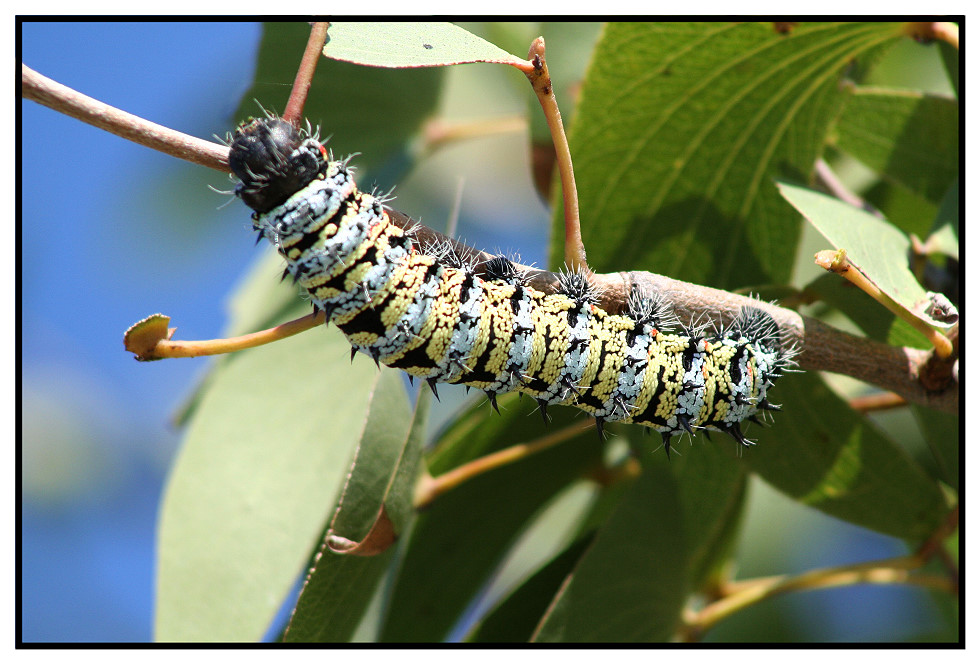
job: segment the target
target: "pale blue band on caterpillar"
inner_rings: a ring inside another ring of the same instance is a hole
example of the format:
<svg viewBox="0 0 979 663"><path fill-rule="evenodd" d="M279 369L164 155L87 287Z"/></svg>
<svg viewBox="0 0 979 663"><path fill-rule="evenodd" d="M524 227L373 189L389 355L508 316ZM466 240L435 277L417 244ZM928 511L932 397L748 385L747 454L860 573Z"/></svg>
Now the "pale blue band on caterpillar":
<svg viewBox="0 0 979 663"><path fill-rule="evenodd" d="M477 266L448 246L425 252L408 233L390 222L381 200L357 189L346 161L332 161L321 142L280 119L268 118L245 122L233 136L229 161L240 182L235 192L254 210L253 223L260 236L269 239L286 261L285 272L307 291L313 304L348 337L353 349L435 385L439 383L460 384L484 390L495 406L496 395L517 390L536 398L545 416L548 404L574 405L595 417L600 431L604 421L635 423L660 431L668 454L671 436L709 429L721 430L747 446L739 424L770 408L767 391L792 363L794 351L783 349L775 321L758 308L745 307L734 323L724 330L686 329L674 319L666 301L633 292L627 313L615 316L598 307L589 283L581 274L562 274L560 293L546 294L528 285L510 261L500 256Z"/></svg>

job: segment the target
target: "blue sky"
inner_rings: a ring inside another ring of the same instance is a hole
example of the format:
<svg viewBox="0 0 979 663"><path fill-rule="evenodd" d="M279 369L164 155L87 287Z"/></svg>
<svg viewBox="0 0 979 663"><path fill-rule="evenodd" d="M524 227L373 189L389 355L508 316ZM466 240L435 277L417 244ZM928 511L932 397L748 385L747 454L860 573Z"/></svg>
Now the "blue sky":
<svg viewBox="0 0 979 663"><path fill-rule="evenodd" d="M160 309L174 316L189 339L219 336L225 318L224 297L256 256L249 233L233 231L247 223L247 216L210 191L208 183L228 189L228 178L203 168L190 167L25 100L22 104L22 231L24 447L23 478L23 637L25 641L149 640L152 636L153 544L157 505L166 469L179 439L169 420L206 365L202 360L138 364L122 347L122 333L135 321ZM29 23L23 25L23 62L44 75L95 98L151 120L203 138L224 133L251 77L261 28L253 23L172 24L152 23ZM195 208L214 209L214 219L186 218Z"/></svg>

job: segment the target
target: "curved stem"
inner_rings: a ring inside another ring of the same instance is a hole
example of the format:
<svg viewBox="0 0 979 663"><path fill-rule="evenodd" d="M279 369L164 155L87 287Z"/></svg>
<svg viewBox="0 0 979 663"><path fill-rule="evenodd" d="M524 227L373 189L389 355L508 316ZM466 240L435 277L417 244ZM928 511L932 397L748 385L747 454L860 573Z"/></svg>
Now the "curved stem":
<svg viewBox="0 0 979 663"><path fill-rule="evenodd" d="M700 640L704 633L725 618L747 607L776 596L793 591L814 590L862 583L883 584L910 584L955 593L955 584L948 577L931 574L911 574L923 564L917 556L907 556L886 560L867 562L815 570L795 576L779 576L755 579L730 585L728 594L697 612L692 612L685 616L679 639L686 641Z"/></svg>
<svg viewBox="0 0 979 663"><path fill-rule="evenodd" d="M426 474L422 475L416 488L414 503L417 510L425 508L441 495L477 476L540 452L567 440L592 427L594 422L583 420L531 442L516 445L491 453L459 466L435 477Z"/></svg>
<svg viewBox="0 0 979 663"><path fill-rule="evenodd" d="M906 321L924 336L934 346L936 354L942 358L948 358L952 353L953 349L951 341L943 334L936 330L902 306L898 304L878 286L864 275L862 271L846 257L845 251L841 249L836 251L830 250L821 251L816 254L815 263L827 270L838 274L858 287L892 313Z"/></svg>
<svg viewBox="0 0 979 663"><path fill-rule="evenodd" d="M530 81L543 110L550 132L556 155L556 160L562 185L565 234L565 262L569 270L592 274L587 264L585 250L581 236L578 198L570 150L545 58L545 44L542 37L538 37L531 45L529 58L533 65L532 71L523 71Z"/></svg>
<svg viewBox="0 0 979 663"><path fill-rule="evenodd" d="M281 340L323 324L325 315L321 312L317 312L272 328L249 334L230 338L199 341L174 341L167 339L160 340L153 349L136 357L142 360L152 360L170 358L189 358L231 353Z"/></svg>

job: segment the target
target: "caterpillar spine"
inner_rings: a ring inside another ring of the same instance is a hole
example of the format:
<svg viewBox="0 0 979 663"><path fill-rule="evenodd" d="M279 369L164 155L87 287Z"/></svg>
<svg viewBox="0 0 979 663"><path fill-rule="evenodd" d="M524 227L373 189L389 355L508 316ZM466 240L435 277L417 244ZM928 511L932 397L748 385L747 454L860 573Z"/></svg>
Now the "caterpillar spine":
<svg viewBox="0 0 979 663"><path fill-rule="evenodd" d="M668 455L672 436L713 428L730 434L742 445L752 444L741 432L740 423L769 408L768 390L792 362L794 351L782 347L774 320L758 308L746 307L730 327L711 333L679 325L666 301L633 291L627 313L613 316L596 305L597 297L583 273L563 273L560 293L546 294L528 285L511 261L501 255L477 266L472 255L460 255L451 245L431 247L424 253L409 233L390 222L381 198L358 190L347 162L334 160L317 138L279 118L260 118L242 124L232 138L229 162L239 181L235 194L253 209L253 228L274 245L287 264L283 276L291 276L309 295L313 304L347 336L353 351L427 381L434 391L437 383L462 384L485 391L495 408L497 395L516 390L535 397L546 419L546 407L555 404L576 406L595 417L600 434L605 421L635 423L660 431Z"/></svg>

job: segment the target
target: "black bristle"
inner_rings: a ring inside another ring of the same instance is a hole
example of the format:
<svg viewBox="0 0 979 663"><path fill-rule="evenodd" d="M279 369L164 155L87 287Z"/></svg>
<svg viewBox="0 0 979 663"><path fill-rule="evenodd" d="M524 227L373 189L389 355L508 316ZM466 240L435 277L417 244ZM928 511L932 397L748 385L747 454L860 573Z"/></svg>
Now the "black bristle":
<svg viewBox="0 0 979 663"><path fill-rule="evenodd" d="M437 391L437 387L438 381L434 378L428 378L427 383L436 399L436 400L440 402L440 399Z"/></svg>
<svg viewBox="0 0 979 663"><path fill-rule="evenodd" d="M668 432L662 432L661 434L666 455L668 460L670 459L671 443L671 433L667 431Z"/></svg>
<svg viewBox="0 0 979 663"><path fill-rule="evenodd" d="M486 395L490 403L493 408L497 413L497 414L501 414L498 405L497 400L496 393L487 391Z"/></svg>
<svg viewBox="0 0 979 663"><path fill-rule="evenodd" d="M539 405L539 409L541 413L545 426L549 425L549 419L547 413L547 408L548 402L542 399L536 399Z"/></svg>
<svg viewBox="0 0 979 663"><path fill-rule="evenodd" d="M571 379L571 378L565 375L562 379L562 385L566 388L565 395L569 391L573 393L576 397L580 397L580 393L577 389L577 387Z"/></svg>
<svg viewBox="0 0 979 663"><path fill-rule="evenodd" d="M600 440L604 441L606 438L604 431L604 419L601 417L595 417L596 427Z"/></svg>
<svg viewBox="0 0 979 663"><path fill-rule="evenodd" d="M754 445L754 441L745 438L740 428L739 422L735 422L728 425L728 427L721 429L735 439L741 446L746 447Z"/></svg>

